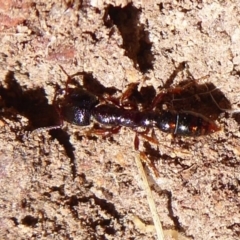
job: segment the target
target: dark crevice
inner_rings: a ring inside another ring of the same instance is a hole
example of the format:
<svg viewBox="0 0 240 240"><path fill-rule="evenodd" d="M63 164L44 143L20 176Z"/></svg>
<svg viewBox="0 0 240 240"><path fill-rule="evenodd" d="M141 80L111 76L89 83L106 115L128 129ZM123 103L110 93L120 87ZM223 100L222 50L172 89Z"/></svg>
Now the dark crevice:
<svg viewBox="0 0 240 240"><path fill-rule="evenodd" d="M238 238L240 234L240 223L233 223L233 224L226 227L226 228L231 230L234 234L234 236L236 236Z"/></svg>
<svg viewBox="0 0 240 240"><path fill-rule="evenodd" d="M38 223L38 218L36 218L30 215L25 216L22 220L21 223L26 226L33 227Z"/></svg>
<svg viewBox="0 0 240 240"><path fill-rule="evenodd" d="M82 218L78 213L77 208L78 204L86 204L86 203L90 204L94 204L95 209L98 205L99 206L101 210L110 215L109 219L104 218L98 215L94 219L90 217L86 219L85 217L84 219L84 223L91 227L94 230L96 230L96 227L99 226L103 227L105 229L105 233L112 235L113 235L117 232L116 231L113 226L111 226L113 223L113 219L116 219L118 222L122 217L116 210L114 204L111 203L106 201L105 199L101 199L95 196L91 196L78 198L76 195L72 195L67 202L74 217L76 219ZM91 201L94 200L94 203Z"/></svg>
<svg viewBox="0 0 240 240"><path fill-rule="evenodd" d="M51 134L52 140L56 139L59 143L61 145L64 147L66 154L70 159L71 170L73 177L73 179L75 179L77 172L76 164L76 160L74 155L74 151L75 149L70 142L70 136L68 133L61 129L53 129L49 131L50 136Z"/></svg>
<svg viewBox="0 0 240 240"><path fill-rule="evenodd" d="M1 84L0 88L1 104L4 108L8 108L8 109L12 108L18 113L26 117L29 121L29 125L24 129L30 131L32 130L44 127L54 126L55 125L59 125L59 117L57 111L53 105L49 105L46 96L45 92L43 88L29 89L24 89L17 81L14 75L14 72L9 71L5 79L5 83L7 86L5 89ZM15 118L12 114L8 114L8 111L4 111L2 115L11 120Z"/></svg>
<svg viewBox="0 0 240 240"><path fill-rule="evenodd" d="M172 204L172 193L169 191L166 190L164 191L168 198L168 204L167 202L168 208L169 214L168 214L169 216L172 220L174 224L175 228L175 230L179 231L180 232L184 232L184 230L179 221L178 217L174 215Z"/></svg>
<svg viewBox="0 0 240 240"><path fill-rule="evenodd" d="M235 112L237 113L232 114L232 116L237 123L240 124L240 112Z"/></svg>
<svg viewBox="0 0 240 240"><path fill-rule="evenodd" d="M18 219L14 217L11 217L10 220L12 220L15 226L18 226L19 224Z"/></svg>
<svg viewBox="0 0 240 240"><path fill-rule="evenodd" d="M132 4L128 4L127 6L122 8L111 5L108 6L105 12L104 21L106 27L110 28L116 25L123 38L123 43L122 47L125 49L125 53L129 58L133 60L135 67L144 73L153 68L153 64L154 58L152 52L151 53L152 48L152 44L149 38L149 34L146 30L144 25L140 23L139 18L140 18L141 10L136 8Z"/></svg>
<svg viewBox="0 0 240 240"><path fill-rule="evenodd" d="M119 213L117 212L115 207L114 204L111 203L104 199L101 199L95 196L92 196L93 200L94 198L95 204L100 206L102 210L106 211L106 212L115 218L118 219L121 217Z"/></svg>
<svg viewBox="0 0 240 240"><path fill-rule="evenodd" d="M60 185L62 186L53 186L51 189L52 192L56 192L57 191L58 192L60 196L65 196L64 185Z"/></svg>
<svg viewBox="0 0 240 240"><path fill-rule="evenodd" d="M70 197L68 203L72 214L75 219L78 219L79 217L78 211L77 211L75 207L78 206L79 201L78 200L77 196L75 195L74 195Z"/></svg>
<svg viewBox="0 0 240 240"><path fill-rule="evenodd" d="M82 79L84 88L93 94L99 97L102 97L104 94L111 95L115 94L117 91L118 90L114 87L106 87L101 84L93 75L91 72L82 72L83 80ZM74 84L78 82L77 81L73 81ZM77 86L79 87L83 87L78 84ZM75 76L77 74L76 72Z"/></svg>
<svg viewBox="0 0 240 240"><path fill-rule="evenodd" d="M74 195L70 197L68 203L71 207L76 206L80 203L90 203L93 199L94 201L94 205L98 205L101 209L113 217L117 219L119 219L122 217L117 211L114 205L114 204L111 203L104 199L101 199L93 195L91 196L85 197L81 197L79 198L75 195Z"/></svg>

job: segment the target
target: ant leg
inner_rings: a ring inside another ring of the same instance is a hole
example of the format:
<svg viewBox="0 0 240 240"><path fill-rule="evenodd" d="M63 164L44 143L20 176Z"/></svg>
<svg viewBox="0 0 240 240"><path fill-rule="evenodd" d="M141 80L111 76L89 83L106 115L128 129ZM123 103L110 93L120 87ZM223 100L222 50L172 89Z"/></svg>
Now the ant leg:
<svg viewBox="0 0 240 240"><path fill-rule="evenodd" d="M45 127L41 127L36 129L32 131L28 131L23 134L23 139L27 139L25 140L29 139L29 137L34 135L35 134L41 133L41 132L50 130L62 128L62 123L61 125L53 126Z"/></svg>
<svg viewBox="0 0 240 240"><path fill-rule="evenodd" d="M31 132L32 134L39 133L43 131L47 131L50 130L62 128L63 124L61 122L60 125L54 126L45 127L41 127L36 129Z"/></svg>
<svg viewBox="0 0 240 240"><path fill-rule="evenodd" d="M159 177L159 173L156 167L152 162L147 156L145 152L144 154L144 152L139 150L139 140L138 133L136 133L134 141L134 146L136 151L138 151L140 155L140 159L148 165L150 166L154 173L156 177Z"/></svg>
<svg viewBox="0 0 240 240"><path fill-rule="evenodd" d="M234 113L234 110L232 111L230 106L226 108L219 107L221 106L217 103L217 102L212 93L215 91L220 91L221 93L220 88L221 87L216 87L210 90L209 89L208 85L205 82L205 86L207 90L207 91L202 93L198 93L198 95L202 95L209 94L213 102L220 111L225 112ZM227 102L226 103L227 105Z"/></svg>
<svg viewBox="0 0 240 240"><path fill-rule="evenodd" d="M146 153L145 153L141 151L140 152L140 158L150 166L153 171L155 176L158 178L160 177L159 171L158 170L152 161L147 157Z"/></svg>
<svg viewBox="0 0 240 240"><path fill-rule="evenodd" d="M191 76L192 80L193 81L189 82L182 86L169 88L167 91L167 92L175 94L179 94L184 90L188 88L188 87L193 85L210 77L211 76L207 75L197 79L194 79L192 75L191 74L191 73L188 74Z"/></svg>
<svg viewBox="0 0 240 240"><path fill-rule="evenodd" d="M197 99L201 97L200 96L209 94L212 100L212 101L219 110L223 112L227 112L232 113L231 108L230 103L223 94L220 90L220 87L213 87L214 85L210 83L206 82L205 82L200 86L204 86L206 90L207 91L201 92L195 92L197 93L192 96L195 96ZM203 77L195 80L187 84L180 88L179 89L178 87L179 91L175 91L175 89L172 90L173 93L181 93L181 90L183 90L190 86L195 84L199 81L205 79L209 77L209 75L207 75ZM221 107L216 100L214 96L214 95L217 96L218 94L220 95L224 106L225 103L225 107ZM173 101L177 101L176 97ZM179 100L183 100L184 99L182 98ZM188 98L184 98L186 101L187 99ZM197 86L198 88L198 85Z"/></svg>
<svg viewBox="0 0 240 240"><path fill-rule="evenodd" d="M65 86L65 90L68 91L68 86L72 81L72 80L75 76L84 75L85 73L86 72L81 72L81 71L76 73L72 75L69 75L60 64L59 66L60 68L67 77L66 85Z"/></svg>
<svg viewBox="0 0 240 240"><path fill-rule="evenodd" d="M139 83L132 83L128 85L127 89L123 92L121 96L117 98L109 96L105 97L104 97L100 100L112 103L117 106L120 107L130 107L132 109L138 109L137 104L134 104L127 101L127 100L131 95L138 84Z"/></svg>
<svg viewBox="0 0 240 240"><path fill-rule="evenodd" d="M162 102L164 97L168 94L177 94L181 93L181 91L185 88L183 87L177 87L173 88L170 88L166 90L164 90L155 96L151 104L150 109L151 110L153 110L158 104Z"/></svg>
<svg viewBox="0 0 240 240"><path fill-rule="evenodd" d="M121 126L116 126L118 127L106 128L98 128L100 129L93 128L88 131L87 134L92 135L100 135L104 137L108 137L114 134L120 133L119 132L121 128Z"/></svg>
<svg viewBox="0 0 240 240"><path fill-rule="evenodd" d="M151 136L146 135L148 134L150 129L148 127L146 130L142 132L139 132L135 130L134 129L135 133L134 146L135 150L138 150L139 148L139 136L140 136L147 140L147 141L157 145L159 144L158 139L157 139L153 128L151 135Z"/></svg>
<svg viewBox="0 0 240 240"><path fill-rule="evenodd" d="M69 75L68 74L60 64L59 66L63 72L67 77L67 80L65 86L65 90L68 91L68 86L72 80L72 77Z"/></svg>
<svg viewBox="0 0 240 240"><path fill-rule="evenodd" d="M151 107L150 109L154 109L157 105L163 101L164 96L166 96L168 94L181 94L182 91L186 89L190 86L196 84L196 82L200 81L209 77L209 75L207 75L198 79L194 79L194 81L188 83L182 86L175 87L169 88L168 89L163 91L156 95L152 102ZM191 75L190 72L189 75Z"/></svg>
<svg viewBox="0 0 240 240"><path fill-rule="evenodd" d="M151 110L153 110L161 101L162 103L163 97L168 93L165 91L163 91L161 92L155 96L151 104L150 109Z"/></svg>
<svg viewBox="0 0 240 240"><path fill-rule="evenodd" d="M113 104L119 107L121 107L120 103L119 102L119 98L114 97L110 96L102 96L104 97L100 96L100 98L98 95L98 97L102 102L106 101L105 102Z"/></svg>
<svg viewBox="0 0 240 240"><path fill-rule="evenodd" d="M120 103L123 107L125 104L124 102L128 99L139 84L140 83L130 83L127 88L123 93L121 97L120 98Z"/></svg>
<svg viewBox="0 0 240 240"><path fill-rule="evenodd" d="M154 134L152 133L154 133L154 129L153 128L151 136L149 136L146 134L150 131L149 130L148 128L147 130L143 132L139 132L135 131L138 136L140 136L149 142L150 142L157 145L159 144L158 140Z"/></svg>
<svg viewBox="0 0 240 240"><path fill-rule="evenodd" d="M59 124L57 125L44 127L40 127L31 131L31 134L39 133L43 131L53 130L54 129L58 129L63 127L63 120L61 114L61 112L56 100L58 95L59 95L60 90L58 89L59 90L55 90L55 94L54 96L52 105L54 109L55 109L58 116L58 122L55 124Z"/></svg>
<svg viewBox="0 0 240 240"><path fill-rule="evenodd" d="M134 146L135 150L139 152L140 156L140 159L144 162L150 166L154 173L156 177L159 177L159 173L156 167L152 161L147 157L146 153L143 153L145 152L139 150L139 135L140 135L146 139L147 136L147 140L153 140L152 138L146 135L136 132L134 140ZM154 143L157 144L159 143L154 140Z"/></svg>

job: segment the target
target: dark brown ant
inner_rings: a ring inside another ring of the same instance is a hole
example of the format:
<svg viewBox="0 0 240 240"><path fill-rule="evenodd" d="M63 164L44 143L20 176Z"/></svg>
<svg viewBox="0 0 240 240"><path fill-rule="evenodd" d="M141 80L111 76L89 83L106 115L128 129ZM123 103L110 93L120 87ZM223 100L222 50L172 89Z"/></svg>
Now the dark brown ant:
<svg viewBox="0 0 240 240"><path fill-rule="evenodd" d="M57 103L58 110L62 119L70 123L80 126L85 126L90 125L91 121L94 120L102 126L113 127L111 128L126 127L133 129L140 127L147 129L156 128L164 132L179 136L198 136L210 134L220 130L219 126L213 121L199 114L192 112L178 112L172 111L156 110L156 106L161 100L164 93L158 94L153 101L152 106L147 110L139 110L135 108L124 107L124 100L131 90L132 86L130 86L121 98L120 102L114 101L110 98L100 98L83 88L69 88L72 77L67 75L67 73L62 69L68 77L66 84L65 92L62 100ZM105 131L109 131L108 127ZM55 97L55 102L57 102Z"/></svg>
<svg viewBox="0 0 240 240"><path fill-rule="evenodd" d="M152 104L148 109L140 110L134 106L126 106L125 102L128 98L136 84L131 84L126 91L122 94L121 98L117 99L109 97L96 96L81 86L73 88L68 86L73 82L73 77L77 75L83 75L84 71L71 76L66 73L62 67L61 68L68 78L63 96L60 98L58 93L54 99L54 103L57 107L61 119L75 125L82 126L88 126L93 121L99 124L102 128L89 130L92 133L107 136L113 134L118 133L121 127L127 127L135 131L136 133L134 145L137 150L139 144L138 135L142 136L146 139L157 144L158 142L156 138L147 136L148 131L155 128L167 133L171 133L175 136L189 136L191 137L212 134L221 128L213 121L199 114L192 112L181 112L162 110L157 109L156 106L162 99L165 93L158 94L153 100ZM142 128L146 130L142 132L137 131L138 128ZM145 155L141 151L141 156L146 159Z"/></svg>

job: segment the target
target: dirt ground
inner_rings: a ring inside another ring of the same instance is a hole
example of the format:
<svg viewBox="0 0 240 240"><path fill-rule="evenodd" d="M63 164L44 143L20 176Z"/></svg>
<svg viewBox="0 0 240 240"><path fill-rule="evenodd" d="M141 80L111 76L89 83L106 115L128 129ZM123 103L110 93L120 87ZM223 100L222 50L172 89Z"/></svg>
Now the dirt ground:
<svg viewBox="0 0 240 240"><path fill-rule="evenodd" d="M177 96L170 94L171 100L164 100L163 108L170 107L180 112L184 110L202 114L221 126L221 130L208 136L192 137L177 137L155 130L159 142L158 146L140 138L140 149L145 152L157 168L159 176L155 175L151 166L146 164L145 169L166 239L227 240L239 239L240 231L240 116L237 111L240 107L240 1L91 1L22 1L0 0L0 80L0 107L1 111L0 126L0 239L156 239L156 234L141 178L134 159L139 153L134 150L134 131L122 127L120 133L107 138L86 135L87 127L80 127L64 122L62 129L32 131L39 128L60 124L58 113L52 103L57 89L65 87L66 77L59 65L70 75L84 71L84 76L75 79L96 94L113 94L119 97L130 83L140 83L135 93L141 96L137 99L147 106L158 92L184 84L189 89L187 94Z"/></svg>

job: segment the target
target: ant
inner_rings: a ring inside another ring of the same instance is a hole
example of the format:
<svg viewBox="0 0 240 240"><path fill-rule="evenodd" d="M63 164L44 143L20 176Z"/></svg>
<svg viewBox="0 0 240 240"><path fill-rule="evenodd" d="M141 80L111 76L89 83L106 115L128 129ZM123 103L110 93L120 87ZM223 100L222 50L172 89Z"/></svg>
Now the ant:
<svg viewBox="0 0 240 240"><path fill-rule="evenodd" d="M83 75L85 72L80 72L70 76L64 70L60 65L60 67L67 77L66 86L61 98L59 96L59 92L56 92L53 102L57 109L61 120L61 125L52 128L57 128L62 126L63 120L78 126L87 126L94 122L100 125L102 127L97 129L92 128L89 133L105 136L118 133L123 126L131 129L136 133L134 143L135 150L138 150L139 141L138 137L139 135L151 142L158 144L157 139L152 135L151 137L147 135L150 130L155 128L166 133L172 134L175 136L188 136L192 137L206 135L213 133L220 130L220 128L215 122L200 114L194 112L188 111L158 110L157 107L158 103L161 102L166 92L161 92L156 95L151 104L147 109L140 109L127 101L133 90L138 84L134 83L130 85L120 98L116 99L112 97L108 97L98 96L90 92L82 86L77 86L74 84L73 77L77 75ZM139 152L142 158L147 159L146 155L142 152ZM139 128L146 129L142 132L138 131ZM172 92L179 91L179 87L177 90L172 89ZM154 171L157 176L157 171L154 166ZM75 85L75 87L70 87L70 85Z"/></svg>

